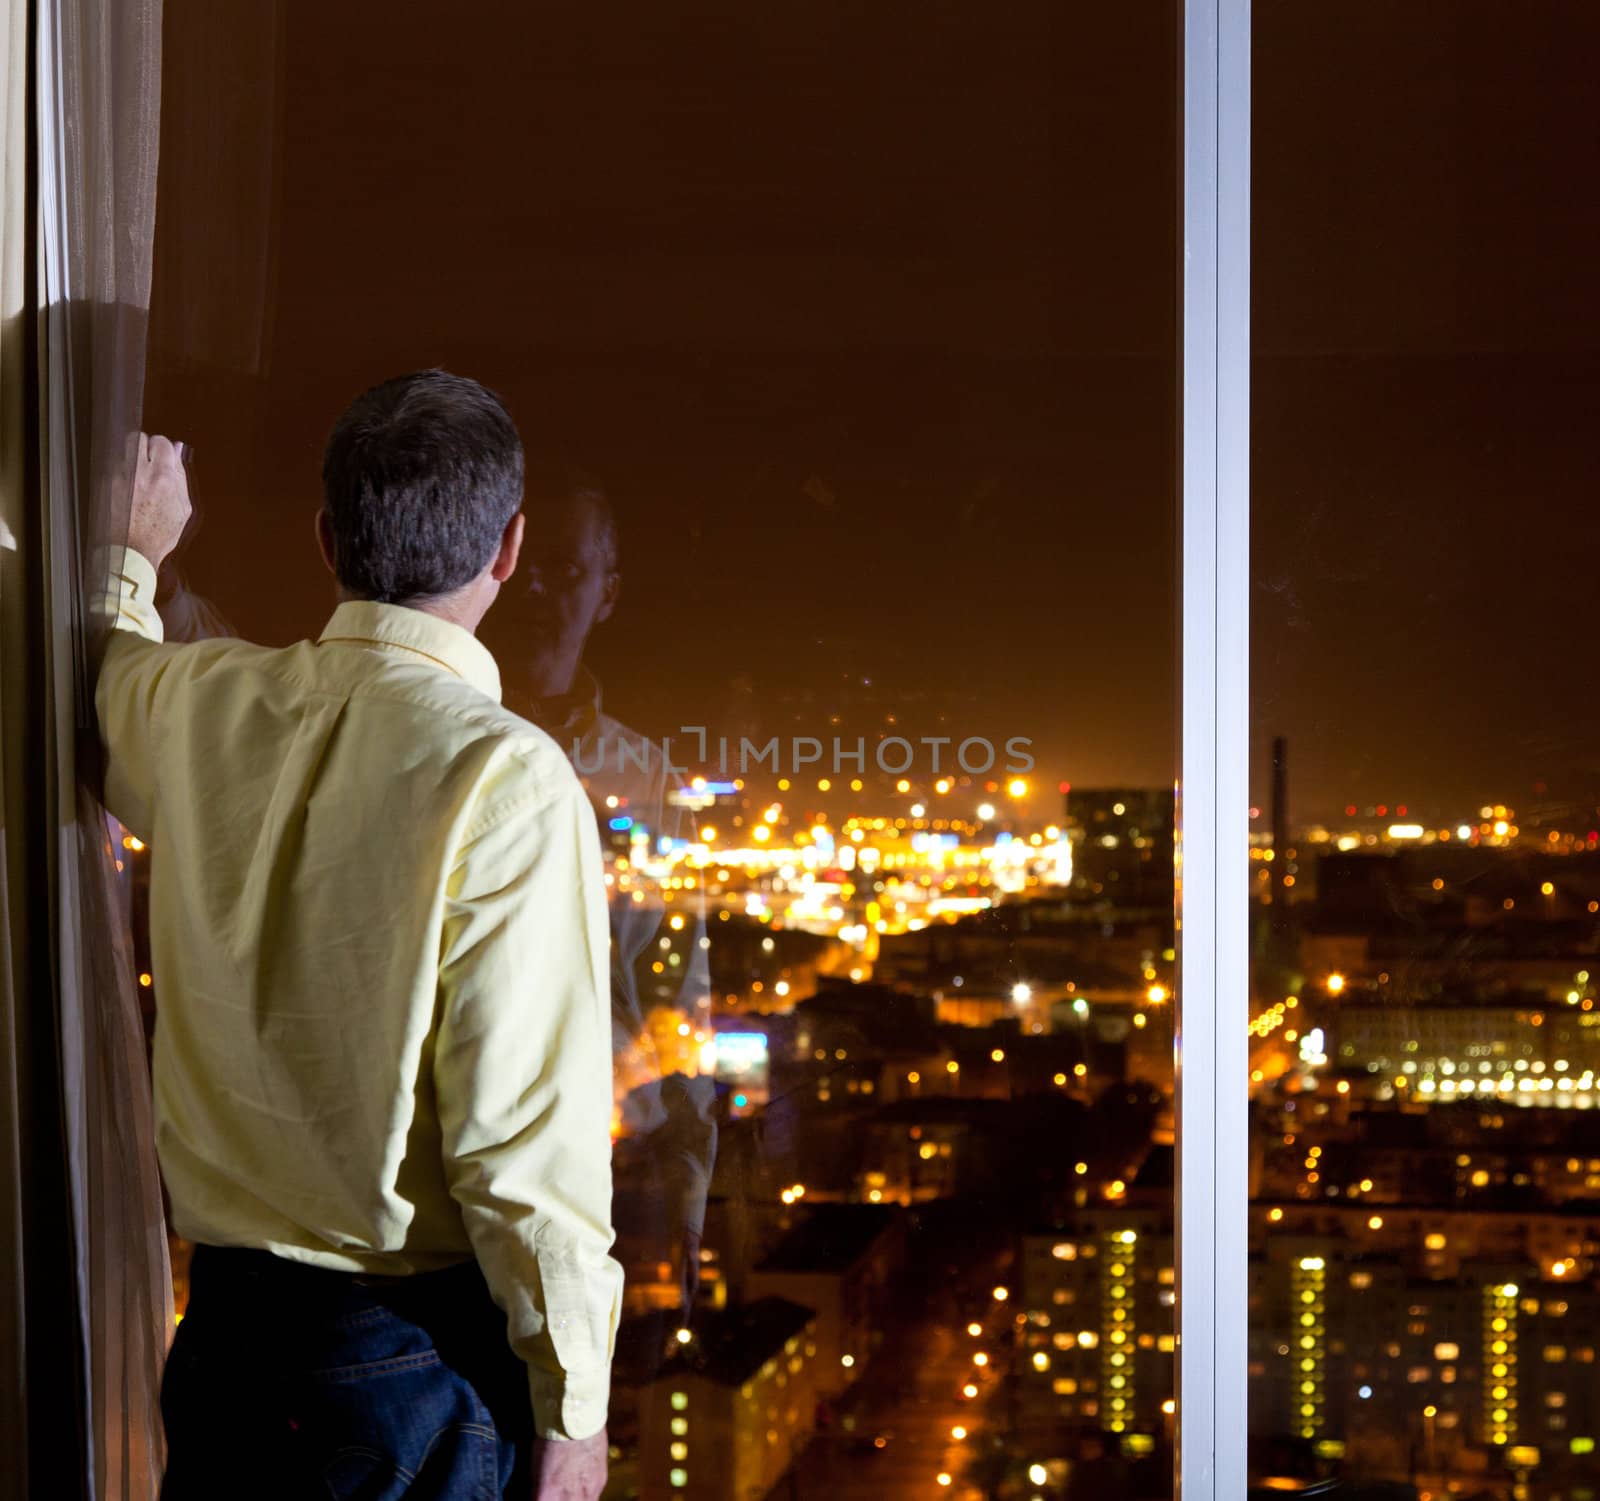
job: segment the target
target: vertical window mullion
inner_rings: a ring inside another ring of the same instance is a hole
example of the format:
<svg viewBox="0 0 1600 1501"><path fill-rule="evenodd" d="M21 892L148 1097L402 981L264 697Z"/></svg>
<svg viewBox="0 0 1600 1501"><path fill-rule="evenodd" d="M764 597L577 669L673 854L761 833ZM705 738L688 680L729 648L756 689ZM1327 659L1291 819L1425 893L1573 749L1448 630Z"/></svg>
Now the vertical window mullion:
<svg viewBox="0 0 1600 1501"><path fill-rule="evenodd" d="M1179 797L1179 1013L1176 1062L1179 1159L1179 1491L1186 1501L1230 1501L1245 1494L1247 1479L1248 946L1249 204L1250 8L1247 0L1192 0L1184 8L1181 480L1182 590L1181 758Z"/></svg>

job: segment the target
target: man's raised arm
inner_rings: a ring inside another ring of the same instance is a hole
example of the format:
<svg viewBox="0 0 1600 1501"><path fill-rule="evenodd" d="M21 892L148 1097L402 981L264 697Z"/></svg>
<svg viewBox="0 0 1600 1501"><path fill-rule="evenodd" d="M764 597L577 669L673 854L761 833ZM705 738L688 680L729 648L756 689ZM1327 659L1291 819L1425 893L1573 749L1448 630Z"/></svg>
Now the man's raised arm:
<svg viewBox="0 0 1600 1501"><path fill-rule="evenodd" d="M151 730L157 692L175 649L163 647L162 620L156 608L157 570L177 544L191 513L187 477L176 446L165 437L139 435L136 447L127 543L107 546L100 552L101 591L92 604L98 625L110 628L96 678L96 711L107 756L105 798L107 807L127 827L148 839L155 766Z"/></svg>

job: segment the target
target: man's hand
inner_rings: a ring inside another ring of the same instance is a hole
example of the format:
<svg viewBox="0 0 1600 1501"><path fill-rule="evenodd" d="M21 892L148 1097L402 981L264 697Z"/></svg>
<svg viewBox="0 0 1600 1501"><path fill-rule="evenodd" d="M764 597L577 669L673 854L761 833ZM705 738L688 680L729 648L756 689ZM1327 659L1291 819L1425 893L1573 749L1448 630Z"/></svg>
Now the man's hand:
<svg viewBox="0 0 1600 1501"><path fill-rule="evenodd" d="M141 434L137 442L127 545L145 557L156 569L176 546L192 514L187 476L176 445L163 436Z"/></svg>
<svg viewBox="0 0 1600 1501"><path fill-rule="evenodd" d="M576 1440L543 1440L536 1444L536 1501L597 1501L606 1483L608 1467L608 1442L606 1430L602 1428L595 1436Z"/></svg>

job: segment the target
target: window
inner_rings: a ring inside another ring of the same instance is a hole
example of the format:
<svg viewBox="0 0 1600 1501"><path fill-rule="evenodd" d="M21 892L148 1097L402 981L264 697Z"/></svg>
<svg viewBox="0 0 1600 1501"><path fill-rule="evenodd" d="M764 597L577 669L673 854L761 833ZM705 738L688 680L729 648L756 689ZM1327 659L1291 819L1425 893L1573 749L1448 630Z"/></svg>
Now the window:
<svg viewBox="0 0 1600 1501"><path fill-rule="evenodd" d="M1592 237L1587 18L1534 12L1212 4L952 14L933 27L720 8L692 18L474 17L448 28L372 3L227 34L195 0L169 0L162 199L151 325L148 420L193 438L206 520L182 567L245 634L276 642L307 634L326 600L290 562L330 418L376 372L436 359L490 379L526 424L533 533L524 568L484 631L503 663L507 700L568 747L594 807L613 921L618 1253L630 1270L618 1361L637 1406L641 1490L681 1489L689 1393L734 1474L767 1491L819 1440L818 1410L881 1378L899 1295L933 1266L925 1308L962 1350L942 1401L1011 1442L1044 1430L1069 1466L1107 1456L1147 1485L1172 1459L1175 1362L1209 1378L1184 1382L1195 1494L1339 1478L1499 1486L1581 1479L1561 1365L1593 1362L1595 1237L1572 1221L1600 1168L1559 1126L1596 1104L1600 809L1592 783L1593 699L1568 663L1587 637L1596 305L1580 250ZM1176 776L1183 786L1184 966L1171 909ZM1173 766L1173 625L1185 627L1181 763ZM1015 1488L962 1436L960 1483ZM1187 1073L1179 1092L1169 1066L1181 1003ZM677 1108L690 1147L665 1153L660 1125ZM159 1013L161 977L140 965L141 1001ZM240 106L218 117L209 90L222 77Z"/></svg>
<svg viewBox="0 0 1600 1501"><path fill-rule="evenodd" d="M1253 7L1250 851L1237 865L1250 887L1250 1018L1252 1351L1290 1347L1248 1383L1254 1481L1412 1484L1424 1492L1525 1487L1531 1466L1552 1494L1589 1478L1555 1438L1580 1401L1564 1365L1600 1315L1587 1290L1585 1113L1596 1105L1595 950L1600 931L1600 795L1588 770L1595 715L1560 643L1587 630L1571 561L1584 548L1597 469L1590 436L1600 321L1587 270L1568 247L1580 227L1567 185L1585 89L1561 57L1576 35L1553 7L1457 9L1442 17L1362 3L1320 11L1276 3Z"/></svg>
<svg viewBox="0 0 1600 1501"><path fill-rule="evenodd" d="M712 1501L753 1501L793 1468L807 1490L829 1466L865 1473L875 1436L845 1427L858 1402L893 1432L966 1427L942 1462L958 1488L1010 1488L1036 1460L1124 1467L1143 1490L1169 1483L1175 1433L1174 887L1179 343L1179 30L1174 6L957 8L928 19L865 8L585 14L513 6L452 19L363 0L315 23L289 6L283 35L234 36L193 0L169 0L166 27L193 49L163 94L168 136L152 328L152 417L193 442L204 522L183 562L187 581L247 637L286 642L321 629L327 588L302 539L324 437L343 404L378 377L436 362L493 386L522 428L528 466L524 555L481 626L510 709L549 732L586 786L601 844L611 923L616 1253L627 1274L614 1370L622 1470L646 1497L689 1488ZM962 1346L938 1378L901 1391L886 1352L937 1332ZM216 78L240 79L260 108L215 121ZM225 225L251 264L206 252Z"/></svg>

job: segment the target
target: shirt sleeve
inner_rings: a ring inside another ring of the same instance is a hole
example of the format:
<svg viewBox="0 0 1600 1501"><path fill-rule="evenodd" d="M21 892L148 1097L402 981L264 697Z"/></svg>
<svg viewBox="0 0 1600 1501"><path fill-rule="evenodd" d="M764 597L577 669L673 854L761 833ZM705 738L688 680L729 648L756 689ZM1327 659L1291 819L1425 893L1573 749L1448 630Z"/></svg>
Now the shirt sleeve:
<svg viewBox="0 0 1600 1501"><path fill-rule="evenodd" d="M102 647L95 694L98 723L106 755L105 803L110 812L133 833L149 839L157 758L153 745L157 699L167 670L179 648L164 646L162 622L155 605L157 578L154 566L137 551L120 547L102 550L98 559L101 586L91 602L91 616L97 627L110 630Z"/></svg>
<svg viewBox="0 0 1600 1501"><path fill-rule="evenodd" d="M604 1427L621 1297L622 1267L608 1254L614 1239L611 1217L611 1055L607 917L599 841L592 812L578 782L562 762L557 784L468 831L448 877L434 1074L446 1174L492 1294L508 1316L510 1344L527 1364L537 1433L548 1440L586 1438Z"/></svg>

